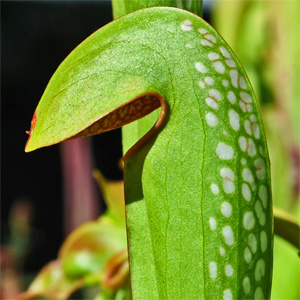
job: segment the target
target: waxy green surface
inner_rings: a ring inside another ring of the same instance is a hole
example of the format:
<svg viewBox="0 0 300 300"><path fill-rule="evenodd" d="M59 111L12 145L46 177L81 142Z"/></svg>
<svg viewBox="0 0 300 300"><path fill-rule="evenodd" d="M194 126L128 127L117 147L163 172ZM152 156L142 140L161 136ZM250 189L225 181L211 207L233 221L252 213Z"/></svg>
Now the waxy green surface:
<svg viewBox="0 0 300 300"><path fill-rule="evenodd" d="M246 75L232 51L220 36L200 18L183 10L168 8L152 8L138 11L116 20L95 33L74 50L61 65L52 78L36 111L36 123L33 127L26 151L56 143L75 136L108 115L113 115L118 108L128 106L131 100L143 94L153 92L162 96L166 104L166 116L163 123L152 137L125 158L125 184L126 212L133 299L264 299L269 297L271 282L272 256L272 221L268 155L262 126L255 97Z"/></svg>

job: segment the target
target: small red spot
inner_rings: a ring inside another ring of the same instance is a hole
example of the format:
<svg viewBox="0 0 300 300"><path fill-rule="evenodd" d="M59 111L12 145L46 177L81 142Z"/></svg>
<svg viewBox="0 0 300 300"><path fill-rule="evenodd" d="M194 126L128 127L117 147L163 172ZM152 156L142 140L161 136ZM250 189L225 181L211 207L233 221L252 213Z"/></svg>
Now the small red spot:
<svg viewBox="0 0 300 300"><path fill-rule="evenodd" d="M228 181L232 182L231 178L227 177L226 175L224 179Z"/></svg>
<svg viewBox="0 0 300 300"><path fill-rule="evenodd" d="M32 119L31 123L31 127L29 131L26 131L26 132L29 136L29 137L26 143L25 148L25 150L30 139L36 124L37 117L36 116L36 110L35 112Z"/></svg>
<svg viewBox="0 0 300 300"><path fill-rule="evenodd" d="M248 151L250 146L249 140L247 140L246 145L246 151Z"/></svg>

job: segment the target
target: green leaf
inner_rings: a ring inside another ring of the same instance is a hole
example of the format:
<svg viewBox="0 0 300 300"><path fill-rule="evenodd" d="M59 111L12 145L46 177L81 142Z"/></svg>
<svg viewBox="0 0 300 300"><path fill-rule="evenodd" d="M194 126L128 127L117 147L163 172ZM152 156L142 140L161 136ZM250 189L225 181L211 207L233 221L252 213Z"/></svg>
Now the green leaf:
<svg viewBox="0 0 300 300"><path fill-rule="evenodd" d="M274 205L289 213L298 221L300 212L299 207L300 202L298 185L299 179L297 173L299 167L297 163L299 154L299 93L299 58L300 36L296 32L300 25L300 1L255 1L218 1L213 11L213 18L217 29L226 39L236 52L243 63L254 87L257 95L263 105L262 114L268 145L271 164L272 192ZM274 267L272 283L272 299L300 299L299 279L300 275L300 261L293 246L276 236L274 247ZM299 236L295 226L285 226L289 223L279 222L275 215L274 226L274 233L279 233L285 238L289 238L295 244L300 244L297 240Z"/></svg>
<svg viewBox="0 0 300 300"><path fill-rule="evenodd" d="M73 51L60 66L52 78L36 110L28 144L27 151L69 139L98 133L124 125L142 117L161 106L160 116L155 126L125 155L125 195L131 278L133 298L140 299L264 299L270 297L273 237L268 155L262 126L255 97L247 76L233 52L215 30L200 18L186 11L169 8L152 8L138 11L120 18L96 32Z"/></svg>
<svg viewBox="0 0 300 300"><path fill-rule="evenodd" d="M274 239L274 269L273 273L271 299L277 300L282 299L292 300L293 299L298 300L300 297L300 261L299 256L294 246L293 246L285 240L275 234Z"/></svg>
<svg viewBox="0 0 300 300"><path fill-rule="evenodd" d="M181 1L173 0L112 0L112 5L115 19L121 16L139 9L150 7L159 6L175 7L187 10L201 17L202 13L203 5L202 0L179 0ZM124 154L141 138L148 132L159 117L159 111L155 111L141 119L138 120L127 125L122 127L122 136L123 152Z"/></svg>

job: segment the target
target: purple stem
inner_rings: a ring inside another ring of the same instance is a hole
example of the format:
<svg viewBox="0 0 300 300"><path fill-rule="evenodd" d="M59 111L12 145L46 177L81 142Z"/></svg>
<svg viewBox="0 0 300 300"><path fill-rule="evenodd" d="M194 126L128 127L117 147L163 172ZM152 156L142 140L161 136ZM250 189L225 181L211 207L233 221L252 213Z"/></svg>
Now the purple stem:
<svg viewBox="0 0 300 300"><path fill-rule="evenodd" d="M94 162L92 156L92 148L91 137L76 139L64 142L61 145L61 156L62 160L63 182L64 204L64 231L67 236L74 228L83 223L97 218L100 214L99 195L96 183L92 176L92 172L94 168Z"/></svg>

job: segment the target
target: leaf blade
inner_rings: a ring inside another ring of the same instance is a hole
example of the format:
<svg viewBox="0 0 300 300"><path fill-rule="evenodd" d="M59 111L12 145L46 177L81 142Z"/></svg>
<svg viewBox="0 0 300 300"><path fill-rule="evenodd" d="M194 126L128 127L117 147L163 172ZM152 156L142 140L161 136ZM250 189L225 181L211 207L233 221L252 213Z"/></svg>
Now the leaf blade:
<svg viewBox="0 0 300 300"><path fill-rule="evenodd" d="M146 299L171 298L190 298L201 299L269 297L272 260L272 220L268 157L264 135L255 97L244 71L234 54L220 36L200 18L182 10L167 8L153 8L139 11L119 19L102 29L88 41L90 48L97 37L97 48L89 57L89 65L82 64L79 68L82 78L86 78L86 72L94 72L94 63L100 62L100 79L91 85L105 90L105 101L99 104L94 96L92 117L83 122L74 115L75 121L81 123L80 127L62 133L64 138L68 138L84 129L95 121L142 94L151 92L160 94L167 104L168 115L164 124L155 135L126 159L125 174L126 204L133 297ZM79 84L71 112L81 107L85 116L89 116L91 107L76 103L88 93ZM68 124L69 116L62 113L61 117ZM70 59L69 64L73 68L75 62ZM63 81L61 85L67 87L68 83ZM61 127L56 127L60 135Z"/></svg>

